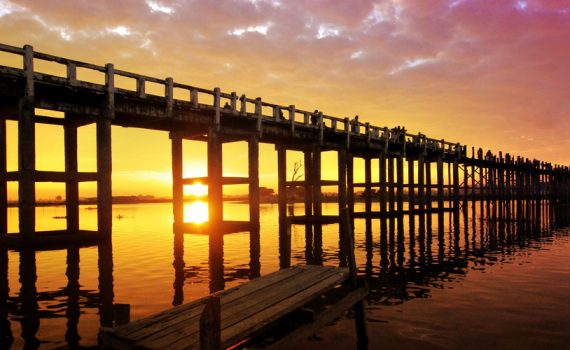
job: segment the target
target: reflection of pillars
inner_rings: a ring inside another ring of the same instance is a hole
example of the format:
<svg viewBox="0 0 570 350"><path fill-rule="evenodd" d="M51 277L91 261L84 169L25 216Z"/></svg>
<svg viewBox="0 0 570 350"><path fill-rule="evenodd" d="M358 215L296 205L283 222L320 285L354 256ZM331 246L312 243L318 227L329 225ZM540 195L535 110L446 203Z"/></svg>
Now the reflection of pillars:
<svg viewBox="0 0 570 350"><path fill-rule="evenodd" d="M260 262L260 227L255 227L251 229L250 236L251 237L250 242L250 264L249 278L252 279L256 278L260 276L260 271L261 267Z"/></svg>
<svg viewBox="0 0 570 350"><path fill-rule="evenodd" d="M67 328L65 338L70 348L78 348L80 337L78 333L78 326L80 315L79 299L80 289L79 278L80 274L80 270L79 266L80 260L79 248L69 248L67 251L67 266L66 275L68 279L67 289L68 298L66 314L67 320Z"/></svg>
<svg viewBox="0 0 570 350"><path fill-rule="evenodd" d="M286 162L286 149L282 146L278 145L277 148L278 170L278 202L279 228L279 236L280 268L286 268L290 266L290 240L289 229L287 222L287 190L286 179L287 175Z"/></svg>
<svg viewBox="0 0 570 350"><path fill-rule="evenodd" d="M404 217L401 215L399 215L396 220L397 226L397 266L400 271L402 271L404 267L405 259L404 225Z"/></svg>
<svg viewBox="0 0 570 350"><path fill-rule="evenodd" d="M445 255L444 246L444 213L440 211L437 213L438 221L438 263L440 264L444 262Z"/></svg>
<svg viewBox="0 0 570 350"><path fill-rule="evenodd" d="M404 203L404 197L403 193L404 185L404 172L403 157L400 153L400 155L398 155L396 159L397 177L397 196L398 208L398 212L400 215L403 211Z"/></svg>
<svg viewBox="0 0 570 350"><path fill-rule="evenodd" d="M394 213L395 211L395 191L394 193L395 188L394 183L395 185L394 176L394 157L389 156L391 157L388 157L388 180L389 184L388 185L389 209L390 213Z"/></svg>
<svg viewBox="0 0 570 350"><path fill-rule="evenodd" d="M431 211L432 207L432 192L431 171L431 163L429 160L425 162L425 173L426 199L426 206L428 211Z"/></svg>
<svg viewBox="0 0 570 350"><path fill-rule="evenodd" d="M311 174L312 172L313 208L313 213L315 217L320 218L322 217L322 204L321 181L321 152L320 148L316 147L313 150L312 169ZM314 253L313 253L316 264L322 264L322 223L320 222L315 224L314 241Z"/></svg>
<svg viewBox="0 0 570 350"><path fill-rule="evenodd" d="M424 268L426 265L426 258L425 229L426 231L425 224L425 213L424 215L423 213L419 215L418 236L418 243L419 241L418 248L419 252L418 263L421 268Z"/></svg>
<svg viewBox="0 0 570 350"><path fill-rule="evenodd" d="M107 96L104 111L98 118L96 125L97 141L97 170L98 174L97 189L98 223L98 230L106 237L110 237L112 228L112 154L111 131L111 122L114 117L114 68L109 63L106 67L106 80Z"/></svg>
<svg viewBox="0 0 570 350"><path fill-rule="evenodd" d="M101 242L98 246L99 289L99 307L100 325L103 327L113 327L114 313L113 307L114 295L113 266L113 262L112 241L108 239Z"/></svg>
<svg viewBox="0 0 570 350"><path fill-rule="evenodd" d="M456 210L451 213L453 217L453 225L454 247L454 253L455 257L460 257L461 250L460 245L460 212Z"/></svg>
<svg viewBox="0 0 570 350"><path fill-rule="evenodd" d="M0 234L5 234L8 232L7 229L7 159L6 126L6 120L0 118Z"/></svg>
<svg viewBox="0 0 570 350"><path fill-rule="evenodd" d="M350 217L353 218L354 210L354 158L351 153L347 153L346 161L347 167L347 203L348 209L350 213Z"/></svg>
<svg viewBox="0 0 570 350"><path fill-rule="evenodd" d="M415 225L415 215L410 215L409 218L409 262L408 266L412 269L410 269L413 275L414 274L416 273L416 251L415 244L416 246Z"/></svg>
<svg viewBox="0 0 570 350"><path fill-rule="evenodd" d="M459 161L457 157L455 157L453 161L453 206L454 210L458 210L459 208Z"/></svg>
<svg viewBox="0 0 570 350"><path fill-rule="evenodd" d="M408 163L408 192L409 210L412 214L415 210L415 190L414 169L414 160L412 157L408 157L407 161Z"/></svg>
<svg viewBox="0 0 570 350"><path fill-rule="evenodd" d="M365 236L366 258L366 265L365 272L368 280L370 280L372 276L373 270L373 266L372 262L373 256L373 248L372 225L372 219L369 217L365 219Z"/></svg>
<svg viewBox="0 0 570 350"><path fill-rule="evenodd" d="M64 128L65 160L65 170L67 178L66 185L66 206L67 230L71 232L77 232L79 229L79 194L77 174L78 172L77 144L77 126L71 121L66 121Z"/></svg>
<svg viewBox="0 0 570 350"><path fill-rule="evenodd" d="M20 297L22 316L21 323L22 337L25 342L24 348L29 349L35 349L39 347L40 343L36 336L40 324L38 308L36 282L37 278L36 271L36 260L35 251L30 249L23 249L20 253L20 280L21 284Z"/></svg>
<svg viewBox="0 0 570 350"><path fill-rule="evenodd" d="M257 136L250 137L248 144L248 164L249 186L249 216L252 227L259 227L260 221L260 213L259 215L260 207L259 182L259 142Z"/></svg>
<svg viewBox="0 0 570 350"><path fill-rule="evenodd" d="M387 218L380 218L380 277L387 275L390 262L388 258L388 237Z"/></svg>
<svg viewBox="0 0 570 350"><path fill-rule="evenodd" d="M19 190L19 228L22 236L28 238L33 238L35 235L35 162L35 127L34 123L35 111L33 76L30 81L28 78L26 89L26 95L20 99L19 106L18 137L18 158L19 182L18 186ZM33 55L31 46L25 46L26 53L24 63L24 69L27 74L33 71Z"/></svg>
<svg viewBox="0 0 570 350"><path fill-rule="evenodd" d="M432 214L428 213L426 217L426 262L427 266L431 266L433 261L432 252Z"/></svg>
<svg viewBox="0 0 570 350"><path fill-rule="evenodd" d="M8 269L8 251L5 247L0 247L0 343L3 344L1 348L9 349L13 341L13 337L10 322L8 319L8 304L9 292Z"/></svg>
<svg viewBox="0 0 570 350"><path fill-rule="evenodd" d="M304 190L304 201L305 217L312 217L312 174L311 170L312 166L312 153L309 151L304 151L304 171L305 175ZM311 263L313 259L313 225L310 223L305 223L305 257L307 263Z"/></svg>
<svg viewBox="0 0 570 350"><path fill-rule="evenodd" d="M387 192L386 185L386 155L385 151L382 151L379 156L379 186L380 186L379 190L380 200L380 213L386 213L387 206L386 201L386 196Z"/></svg>
<svg viewBox="0 0 570 350"><path fill-rule="evenodd" d="M346 192L347 194L347 173L346 164L347 152L346 148L342 147L338 151L338 195L339 217L342 217L343 210L346 208L347 197ZM339 222L339 260L341 266L346 266L346 261L345 257L348 256L345 250L345 246L342 242L342 238L345 237L345 233L342 231L347 228ZM370 170L368 167L368 171Z"/></svg>
<svg viewBox="0 0 570 350"><path fill-rule="evenodd" d="M444 173L443 164L443 158L440 154L437 159L437 194L438 206L438 210L442 210L444 206L444 176L443 171Z"/></svg>
<svg viewBox="0 0 570 350"><path fill-rule="evenodd" d="M425 208L425 192L424 190L425 172L424 158L423 154L422 154L418 156L418 163L417 167L418 171L418 200L419 208L420 212L423 212Z"/></svg>
<svg viewBox="0 0 570 350"><path fill-rule="evenodd" d="M172 305L175 306L181 305L184 301L184 294L183 289L185 281L185 272L184 249L184 235L183 230L179 227L175 225L174 232L174 247L173 251L174 255L174 259L173 264L175 275L173 286L174 290Z"/></svg>
<svg viewBox="0 0 570 350"><path fill-rule="evenodd" d="M372 176L371 171L371 159L368 155L364 158L365 166L365 185L364 189L365 203L365 211L368 215L371 211L372 205L372 188L371 184L372 180L371 181ZM339 165L340 167L340 162Z"/></svg>
<svg viewBox="0 0 570 350"><path fill-rule="evenodd" d="M184 221L184 213L183 190L183 153L182 138L175 136L171 136L172 169L173 191L173 207L174 225L182 225Z"/></svg>

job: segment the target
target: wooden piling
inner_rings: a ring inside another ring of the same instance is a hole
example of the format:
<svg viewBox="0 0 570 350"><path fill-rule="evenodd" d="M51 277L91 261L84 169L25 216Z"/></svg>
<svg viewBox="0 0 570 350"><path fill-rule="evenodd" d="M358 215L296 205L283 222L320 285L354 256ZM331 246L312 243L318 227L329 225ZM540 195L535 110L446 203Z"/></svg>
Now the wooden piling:
<svg viewBox="0 0 570 350"><path fill-rule="evenodd" d="M7 161L6 120L0 118L0 207L0 234L7 234L8 230L7 211L8 198L7 195Z"/></svg>
<svg viewBox="0 0 570 350"><path fill-rule="evenodd" d="M312 208L312 175L311 171L312 167L312 155L311 151L304 151L304 179L305 177L304 186L304 204L305 216L309 217L313 215ZM312 238L313 234L312 229L312 224L308 223L305 224L306 240L307 246L312 246ZM308 252L312 253L312 249L309 249Z"/></svg>
<svg viewBox="0 0 570 350"><path fill-rule="evenodd" d="M372 180L371 167L371 158L367 156L367 157L364 158L365 166L365 185L364 189L365 205L365 212L370 213L372 209L372 188L371 184Z"/></svg>
<svg viewBox="0 0 570 350"><path fill-rule="evenodd" d="M174 224L179 225L183 224L184 220L183 184L183 142L182 138L171 134L171 154L172 162L173 198L173 210Z"/></svg>
<svg viewBox="0 0 570 350"><path fill-rule="evenodd" d="M250 223L255 227L259 227L260 223L260 204L259 181L259 141L257 135L250 137L248 144L248 164L249 186L249 214Z"/></svg>
<svg viewBox="0 0 570 350"><path fill-rule="evenodd" d="M278 171L277 170L278 179L278 204L279 226L279 240L280 262L280 268L286 268L290 266L290 241L289 228L287 222L287 187L286 183L287 179L286 154L286 150L285 147L279 145L276 147L277 151Z"/></svg>
<svg viewBox="0 0 570 350"><path fill-rule="evenodd" d="M114 68L112 64L106 64L106 97L103 112L98 118L96 123L97 143L97 171L98 175L97 190L98 229L103 236L110 236L112 228L112 153L111 127L112 121L115 115L114 92L115 94L114 72Z"/></svg>
<svg viewBox="0 0 570 350"><path fill-rule="evenodd" d="M354 217L354 201L355 203L354 196L354 158L351 153L347 151L346 163L347 165L347 204L351 217Z"/></svg>
<svg viewBox="0 0 570 350"><path fill-rule="evenodd" d="M19 102L18 139L19 203L19 228L21 236L28 239L35 237L35 129L34 121L35 115L34 81L33 48L27 45L24 48L24 72L26 79L24 95Z"/></svg>
<svg viewBox="0 0 570 350"><path fill-rule="evenodd" d="M394 163L394 157L390 156L388 158L388 178L389 186L388 184L389 211L391 212L395 212L395 184Z"/></svg>
<svg viewBox="0 0 570 350"><path fill-rule="evenodd" d="M409 211L414 213L415 209L415 186L414 171L415 173L414 164L414 160L411 156L407 158L408 168L408 193Z"/></svg>
<svg viewBox="0 0 570 350"><path fill-rule="evenodd" d="M65 167L65 171L67 176L66 187L66 206L67 230L71 232L77 232L79 229L79 203L78 172L77 137L77 126L71 121L66 121L64 128ZM69 119L67 115L65 119Z"/></svg>
<svg viewBox="0 0 570 350"><path fill-rule="evenodd" d="M208 208L210 225L214 227L220 226L223 220L223 184L222 145L219 134L215 126L210 126L208 133L207 155L208 169Z"/></svg>
<svg viewBox="0 0 570 350"><path fill-rule="evenodd" d="M444 174L443 161L443 157L444 156L440 155L437 158L437 192L438 210L441 211L444 207Z"/></svg>
<svg viewBox="0 0 570 350"><path fill-rule="evenodd" d="M397 200L398 204L397 208L399 214L401 214L404 210L404 192L403 194L404 186L404 176L403 155L399 154L396 159L397 181Z"/></svg>
<svg viewBox="0 0 570 350"><path fill-rule="evenodd" d="M433 210L432 209L432 192L431 171L431 162L432 161L428 160L425 163L425 173L426 199L426 209L429 211Z"/></svg>
<svg viewBox="0 0 570 350"><path fill-rule="evenodd" d="M386 197L387 193L386 182L386 155L385 151L381 151L379 158L379 180L380 212L385 214L387 209Z"/></svg>
<svg viewBox="0 0 570 350"><path fill-rule="evenodd" d="M418 189L418 199L419 209L422 213L425 209L425 191L424 187L425 177L425 171L424 156L425 155L421 154L418 157L418 162L417 166L418 174L418 179L417 183Z"/></svg>
<svg viewBox="0 0 570 350"><path fill-rule="evenodd" d="M459 160L456 156L453 160L453 206L454 210L458 210L459 208Z"/></svg>

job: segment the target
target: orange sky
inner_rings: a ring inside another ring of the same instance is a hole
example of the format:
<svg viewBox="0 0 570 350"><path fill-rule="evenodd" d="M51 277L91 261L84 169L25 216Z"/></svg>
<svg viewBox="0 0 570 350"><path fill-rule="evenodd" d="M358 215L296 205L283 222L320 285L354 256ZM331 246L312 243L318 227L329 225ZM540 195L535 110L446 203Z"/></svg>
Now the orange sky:
<svg viewBox="0 0 570 350"><path fill-rule="evenodd" d="M284 105L293 104L305 110L317 109L339 117L360 115L360 119L381 126L405 125L412 132L420 131L432 137L563 164L570 163L570 37L570 2L566 0L481 0L413 1L395 0L373 1L228 0L126 1L0 0L0 42L16 46L33 45L35 50L99 64L113 62L117 68L159 77L172 76L177 81L208 88L218 87ZM114 128L114 195L141 194L170 195L170 147L167 133ZM42 127L38 132L38 169L63 169L63 132L55 127ZM272 146L266 145L262 147L261 185L275 187L276 154ZM94 128L86 127L80 140L80 166L85 170L93 170L94 156ZM205 146L193 143L186 146L188 173L204 175ZM224 158L227 174L244 174L246 152L245 143ZM38 198L64 194L63 186L38 186ZM16 167L14 123L10 123L9 151L11 168ZM92 188L86 185L82 187L82 196L92 195ZM334 171L327 161L324 171L334 178Z"/></svg>

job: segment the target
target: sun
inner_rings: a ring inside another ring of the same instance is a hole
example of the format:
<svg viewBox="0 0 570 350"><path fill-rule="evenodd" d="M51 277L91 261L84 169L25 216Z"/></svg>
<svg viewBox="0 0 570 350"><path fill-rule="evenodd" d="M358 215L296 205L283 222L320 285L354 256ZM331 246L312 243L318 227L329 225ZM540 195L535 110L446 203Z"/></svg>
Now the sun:
<svg viewBox="0 0 570 350"><path fill-rule="evenodd" d="M184 221L193 223L200 224L208 221L208 207L207 203L203 201L198 200L188 204L184 206Z"/></svg>

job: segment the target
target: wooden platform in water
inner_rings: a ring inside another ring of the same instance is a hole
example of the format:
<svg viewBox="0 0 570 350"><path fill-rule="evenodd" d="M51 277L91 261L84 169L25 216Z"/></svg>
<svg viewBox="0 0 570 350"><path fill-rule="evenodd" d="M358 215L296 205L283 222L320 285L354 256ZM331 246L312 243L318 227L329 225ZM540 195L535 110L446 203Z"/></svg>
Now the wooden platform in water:
<svg viewBox="0 0 570 350"><path fill-rule="evenodd" d="M349 269L308 265L306 266L296 266L276 272L216 294L220 298L221 312L221 347L226 348L248 339L275 321L308 303L315 298L332 289L349 278ZM200 318L209 299L207 297L112 329L102 328L100 332L100 342L105 346L120 349L189 349L200 348ZM340 303L338 308L323 312L328 316L324 322L330 322L366 296L366 288L360 288L350 292ZM310 336L315 328L324 325L323 321L314 323L314 327L303 327L301 334L305 337Z"/></svg>

